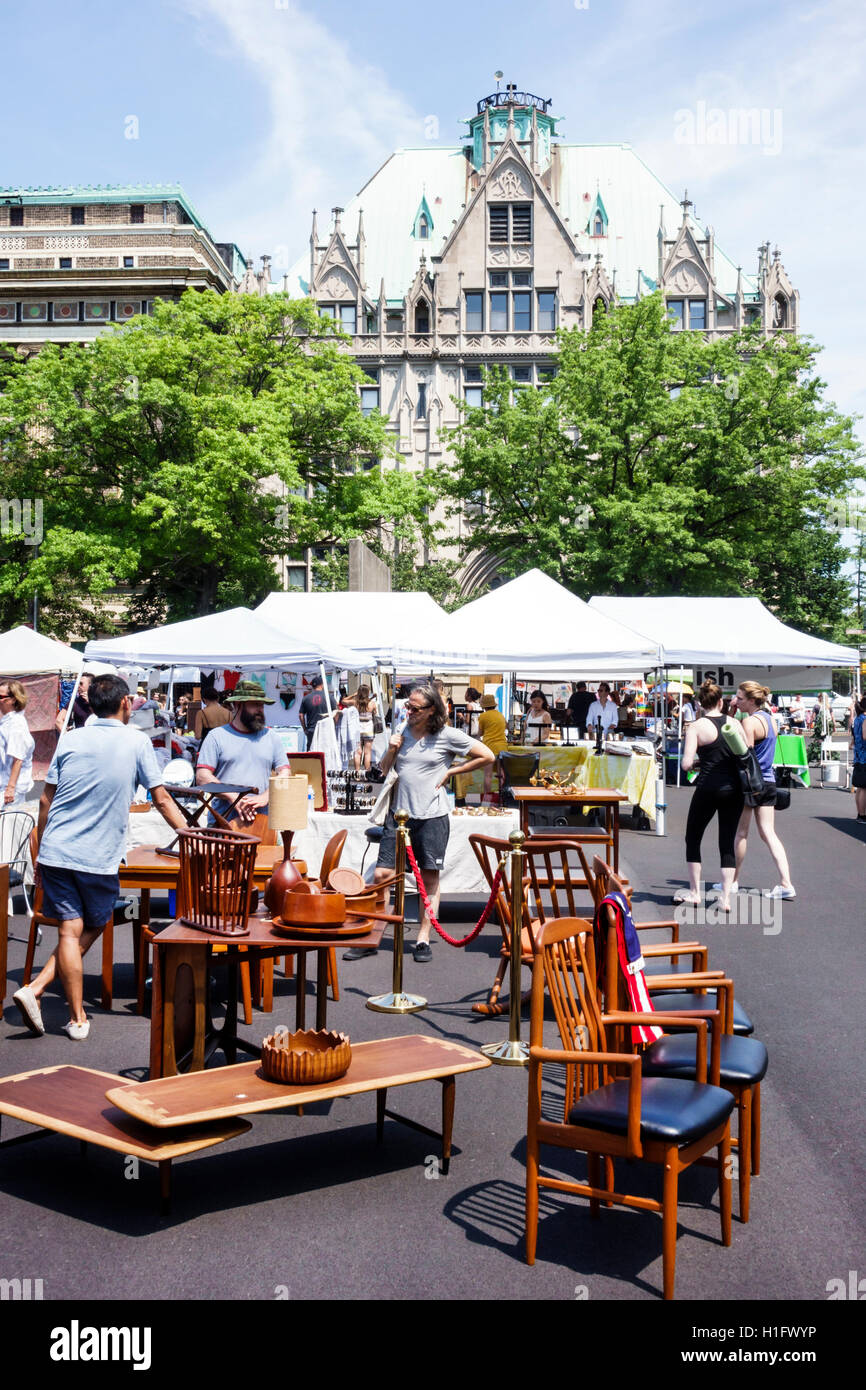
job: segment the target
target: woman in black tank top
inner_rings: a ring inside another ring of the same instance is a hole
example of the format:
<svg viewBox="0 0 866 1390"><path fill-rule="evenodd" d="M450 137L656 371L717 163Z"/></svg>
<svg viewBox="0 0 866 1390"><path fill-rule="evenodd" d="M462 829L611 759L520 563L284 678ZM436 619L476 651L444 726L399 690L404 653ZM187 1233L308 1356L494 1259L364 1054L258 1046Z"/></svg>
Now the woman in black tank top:
<svg viewBox="0 0 866 1390"><path fill-rule="evenodd" d="M705 680L698 693L701 716L686 728L682 767L687 773L697 764L699 772L689 809L686 828L686 856L689 875L689 890L675 894L674 901L698 905L702 902L701 847L703 835L713 816L718 815L718 837L721 868L721 907L728 912L736 865L734 842L743 803L743 795L736 766L721 736L721 730L725 717L721 712L722 692L714 683Z"/></svg>

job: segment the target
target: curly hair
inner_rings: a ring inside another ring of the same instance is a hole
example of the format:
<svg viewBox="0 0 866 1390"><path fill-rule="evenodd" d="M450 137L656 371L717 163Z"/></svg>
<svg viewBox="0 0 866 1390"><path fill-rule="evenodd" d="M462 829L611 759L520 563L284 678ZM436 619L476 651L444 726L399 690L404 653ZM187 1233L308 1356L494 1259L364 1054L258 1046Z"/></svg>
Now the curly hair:
<svg viewBox="0 0 866 1390"><path fill-rule="evenodd" d="M416 692L422 696L428 706L432 708L432 713L429 717L427 732L433 734L440 732L446 725L448 721L448 711L442 696L436 686L430 683L419 683L412 686L410 692L410 696Z"/></svg>

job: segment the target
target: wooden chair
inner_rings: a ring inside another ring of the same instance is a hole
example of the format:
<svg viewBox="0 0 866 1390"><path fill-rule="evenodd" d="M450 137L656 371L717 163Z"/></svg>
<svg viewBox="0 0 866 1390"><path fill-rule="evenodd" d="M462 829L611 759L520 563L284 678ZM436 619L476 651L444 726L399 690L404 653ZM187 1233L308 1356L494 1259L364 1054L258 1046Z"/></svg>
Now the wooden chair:
<svg viewBox="0 0 866 1390"><path fill-rule="evenodd" d="M714 1082L734 1095L738 1115L737 1134L731 1145L738 1151L738 1187L740 1220L745 1223L749 1220L750 1208L751 1177L760 1173L760 1087L768 1066L768 1054L764 1043L752 1037L735 1035L733 1026L735 1001L733 982L727 979L721 986L717 980L716 989L724 988L728 995L724 1012L724 1031L720 1038L719 1069ZM675 1032L648 1045L642 1052L643 1075L694 1079L696 1075L695 1039L689 1034ZM606 911L605 978L609 983L606 992L606 1005L616 1009L626 993L616 946L615 921L609 907ZM649 976L647 983L654 1004L666 984ZM606 882L615 890L616 876L604 865ZM669 1012L676 1009L676 1003L664 1006ZM709 995L700 994L696 997L707 1002Z"/></svg>
<svg viewBox="0 0 866 1390"><path fill-rule="evenodd" d="M720 1022L717 1010L689 1020L696 1033L698 1081L643 1076L640 1055L609 1051L606 1030L608 1023L668 1022L667 1015L601 1014L597 1005L591 926L585 919L564 918L547 922L540 928L533 970L530 1042L526 1196L526 1257L529 1264L535 1263L540 1187L589 1197L591 1216L598 1217L602 1202L661 1212L663 1224L663 1289L665 1300L674 1297L678 1175L714 1148L718 1173L722 1245L731 1243L730 1118L734 1098L719 1086L706 1084L708 1021ZM614 1191L611 1180L601 1187L601 1160L616 1156L659 1165L663 1171L662 1201ZM589 1182L581 1183L542 1175L538 1150L543 1144L587 1153ZM543 1067L549 1063L566 1065L565 1121L542 1120ZM563 1044L559 1050L544 1047L545 985ZM713 1032L718 1047L720 1028Z"/></svg>
<svg viewBox="0 0 866 1390"><path fill-rule="evenodd" d="M22 984L29 985L32 977L38 933L44 925L59 929L60 921L45 915L43 911L43 889L37 867L39 840L38 828L34 827L30 832L29 843L30 853L35 875L32 900L32 908ZM113 1001L113 916L108 919L102 932L101 989L101 1007L110 1011Z"/></svg>
<svg viewBox="0 0 866 1390"><path fill-rule="evenodd" d="M699 943L679 942L678 925L675 921L635 923L638 931L670 927L673 933L671 945L647 945L642 951L650 963L646 984L654 996L654 1006L667 1011L701 1010L715 1006L712 984L715 979L724 977L725 971L708 969L707 948ZM607 863L596 857L592 867L596 880L597 903L610 891L625 891L621 881ZM663 956L678 957L693 954L693 969L688 973L653 975L653 968ZM754 1033L754 1023L735 998L733 1004L733 1032L742 1038ZM612 968L607 971L607 977L612 983L618 979L618 968L615 961L615 943L612 943ZM622 996L604 1000L607 1007L617 1007L622 1001Z"/></svg>

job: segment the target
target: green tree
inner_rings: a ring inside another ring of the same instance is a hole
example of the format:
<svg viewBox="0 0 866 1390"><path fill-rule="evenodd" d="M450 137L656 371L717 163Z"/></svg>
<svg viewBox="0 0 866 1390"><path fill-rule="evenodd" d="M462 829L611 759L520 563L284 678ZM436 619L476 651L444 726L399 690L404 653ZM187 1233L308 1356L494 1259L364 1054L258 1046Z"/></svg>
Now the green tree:
<svg viewBox="0 0 866 1390"><path fill-rule="evenodd" d="M0 407L5 495L42 501L44 536L37 553L9 535L0 547L0 616L4 622L20 621L35 591L47 625L60 634L110 625L112 591L126 585L129 620L144 625L206 613L229 603L254 603L278 583L273 557L297 547L353 535L378 536L380 526L426 527L427 496L408 474L373 478L357 471L361 458L380 458L388 451L384 417L361 412L357 388L363 378L330 319L320 318L312 302L189 292L177 303L157 302L152 312L85 345L49 346L27 362L5 371Z"/></svg>
<svg viewBox="0 0 866 1390"><path fill-rule="evenodd" d="M451 441L454 463L442 483L454 506L480 505L470 545L490 552L506 577L537 565L577 593L717 595L756 593L786 620L822 633L830 630L846 605L845 549L824 523L828 503L863 475L851 422L823 400L825 384L814 374L818 348L807 340L781 335L767 339L756 328L709 342L700 334L673 331L658 295L595 316L591 330L559 332L556 377L540 391L514 388L502 371L486 374L484 407L467 410Z"/></svg>

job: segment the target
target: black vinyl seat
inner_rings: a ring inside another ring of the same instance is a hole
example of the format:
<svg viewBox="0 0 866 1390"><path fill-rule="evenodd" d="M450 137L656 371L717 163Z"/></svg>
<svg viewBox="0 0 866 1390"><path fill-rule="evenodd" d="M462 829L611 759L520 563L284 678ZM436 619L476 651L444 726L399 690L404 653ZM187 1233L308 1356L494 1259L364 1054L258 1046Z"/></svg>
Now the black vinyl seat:
<svg viewBox="0 0 866 1390"><path fill-rule="evenodd" d="M727 1090L693 1081L658 1077L641 1080L640 1096L640 1132L642 1140L658 1140L683 1146L726 1122L734 1107L734 1098ZM628 1126L629 1081L617 1080L602 1086L583 1097L569 1111L568 1124L626 1135Z"/></svg>
<svg viewBox="0 0 866 1390"><path fill-rule="evenodd" d="M717 1008L716 991L709 987L705 994L687 990L664 992L651 992L652 1006L656 1011L668 1013L713 1010ZM733 1033L741 1037L751 1036L754 1032L754 1024L735 998L733 1005ZM669 1031L674 1031L672 1025Z"/></svg>
<svg viewBox="0 0 866 1390"><path fill-rule="evenodd" d="M723 1035L720 1040L720 1085L754 1085L764 1078L768 1065L767 1047L757 1039L733 1035ZM696 1036L692 1034L676 1034L662 1037L651 1044L642 1055L642 1075L647 1076L692 1079L696 1066Z"/></svg>
<svg viewBox="0 0 866 1390"><path fill-rule="evenodd" d="M501 804L513 807L517 804L511 794L511 786L529 786L530 778L537 773L540 761L540 753L517 753L505 751L499 755L499 762L501 781Z"/></svg>

